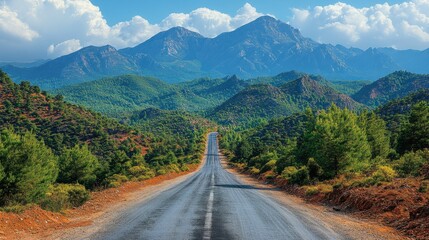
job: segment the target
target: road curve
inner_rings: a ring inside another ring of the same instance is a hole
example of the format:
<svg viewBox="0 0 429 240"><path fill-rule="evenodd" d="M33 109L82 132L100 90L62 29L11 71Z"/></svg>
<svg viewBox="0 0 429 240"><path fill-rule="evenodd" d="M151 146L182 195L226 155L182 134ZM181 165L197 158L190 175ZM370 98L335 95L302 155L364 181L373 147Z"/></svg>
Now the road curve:
<svg viewBox="0 0 429 240"><path fill-rule="evenodd" d="M205 164L196 174L182 182L160 193L152 199L141 203L121 214L100 231L92 235L89 239L229 239L347 239L322 223L315 221L311 217L279 203L263 193L264 189L259 189L243 184L233 175L222 168L218 154L217 133L210 133L208 141L208 146Z"/></svg>

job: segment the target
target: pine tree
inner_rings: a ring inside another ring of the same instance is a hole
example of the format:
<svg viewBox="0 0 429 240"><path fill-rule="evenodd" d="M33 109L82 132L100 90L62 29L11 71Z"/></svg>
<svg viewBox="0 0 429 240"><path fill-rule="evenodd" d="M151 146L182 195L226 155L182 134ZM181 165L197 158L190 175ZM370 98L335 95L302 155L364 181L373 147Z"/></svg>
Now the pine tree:
<svg viewBox="0 0 429 240"><path fill-rule="evenodd" d="M368 142L371 149L371 154L373 159L377 157L386 158L390 151L390 140L389 133L386 128L386 124L384 120L379 117L373 112L369 113L362 113L359 117L359 125L365 130Z"/></svg>
<svg viewBox="0 0 429 240"><path fill-rule="evenodd" d="M367 163L371 155L370 148L366 138L365 131L358 126L357 121L357 115L346 109L341 109L333 105L326 111L321 111L315 121L314 128L310 125L311 131L307 131L307 136L303 145L306 146L311 146L311 152L308 153L317 163L322 168L325 178L332 178L341 173L358 170Z"/></svg>
<svg viewBox="0 0 429 240"><path fill-rule="evenodd" d="M398 151L402 153L408 151L414 151L422 149L429 148L429 104L423 101L414 105L411 110L408 120L408 124L403 127L398 140Z"/></svg>
<svg viewBox="0 0 429 240"><path fill-rule="evenodd" d="M87 145L81 146L77 145L70 149L65 149L59 159L59 166L60 170L58 180L58 182L67 183L79 183L89 188L90 188L97 179L96 172L99 167L99 162L96 156L92 154Z"/></svg>
<svg viewBox="0 0 429 240"><path fill-rule="evenodd" d="M0 181L0 205L19 203L23 204L35 202L44 197L49 185L55 181L58 174L57 159L50 149L42 142L37 140L34 134L27 132L22 136L17 135L11 130L5 130L1 133L0 146L0 163L3 167L4 177Z"/></svg>

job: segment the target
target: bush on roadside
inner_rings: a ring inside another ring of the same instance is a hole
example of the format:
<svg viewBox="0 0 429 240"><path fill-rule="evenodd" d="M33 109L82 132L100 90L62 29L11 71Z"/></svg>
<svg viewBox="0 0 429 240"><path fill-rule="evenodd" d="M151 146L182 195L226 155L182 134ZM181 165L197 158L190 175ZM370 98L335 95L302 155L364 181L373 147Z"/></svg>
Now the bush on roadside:
<svg viewBox="0 0 429 240"><path fill-rule="evenodd" d="M392 167L388 166L378 166L376 171L371 175L371 178L376 182L389 182L393 180L396 176L397 175L395 170Z"/></svg>
<svg viewBox="0 0 429 240"><path fill-rule="evenodd" d="M260 172L263 173L268 171L272 171L275 170L276 165L277 161L278 160L271 160L269 161L262 167Z"/></svg>
<svg viewBox="0 0 429 240"><path fill-rule="evenodd" d="M155 172L151 169L150 168L143 165L137 165L139 166L134 166L128 169L129 175L130 175L132 180L139 180L137 181L145 180L151 178L155 176Z"/></svg>
<svg viewBox="0 0 429 240"><path fill-rule="evenodd" d="M50 186L45 198L41 203L41 207L46 210L54 211L58 212L72 207L78 207L84 204L90 197L89 191L85 189L84 185L76 184L57 184Z"/></svg>
<svg viewBox="0 0 429 240"><path fill-rule="evenodd" d="M405 177L412 176L416 177L420 175L422 167L426 164L429 164L429 149L425 149L423 150L419 150L415 152L409 152L404 154L399 160L395 162L395 167L401 177Z"/></svg>
<svg viewBox="0 0 429 240"><path fill-rule="evenodd" d="M249 171L251 173L249 174L255 175L257 175L261 172L260 171L259 169L255 167L251 167Z"/></svg>
<svg viewBox="0 0 429 240"><path fill-rule="evenodd" d="M429 180L426 180L422 181L419 188L419 192L423 193L427 193L429 190Z"/></svg>
<svg viewBox="0 0 429 240"><path fill-rule="evenodd" d="M120 174L115 174L107 178L106 179L107 186L113 188L121 186L123 183L129 180L127 176Z"/></svg>
<svg viewBox="0 0 429 240"><path fill-rule="evenodd" d="M308 168L307 166L302 166L301 168L297 169L296 167L290 166L288 167L286 167L282 172L281 176L289 181L288 182L288 183L293 184L304 185L309 183L310 182L310 178Z"/></svg>
<svg viewBox="0 0 429 240"><path fill-rule="evenodd" d="M311 196L315 195L319 193L319 190L317 186L308 186L304 188L305 190L305 195L310 196Z"/></svg>

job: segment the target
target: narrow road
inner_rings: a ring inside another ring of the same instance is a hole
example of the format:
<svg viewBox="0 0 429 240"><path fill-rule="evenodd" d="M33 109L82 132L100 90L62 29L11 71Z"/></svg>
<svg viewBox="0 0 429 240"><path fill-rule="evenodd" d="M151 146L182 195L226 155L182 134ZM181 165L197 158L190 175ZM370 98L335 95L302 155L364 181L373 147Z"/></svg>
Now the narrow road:
<svg viewBox="0 0 429 240"><path fill-rule="evenodd" d="M347 239L321 223L313 220L311 216L299 212L280 203L264 194L264 189L252 187L241 183L236 177L222 168L219 158L216 133L210 133L208 141L208 147L205 164L196 174L175 186L162 192L155 197L124 212L106 227L89 238L92 239Z"/></svg>

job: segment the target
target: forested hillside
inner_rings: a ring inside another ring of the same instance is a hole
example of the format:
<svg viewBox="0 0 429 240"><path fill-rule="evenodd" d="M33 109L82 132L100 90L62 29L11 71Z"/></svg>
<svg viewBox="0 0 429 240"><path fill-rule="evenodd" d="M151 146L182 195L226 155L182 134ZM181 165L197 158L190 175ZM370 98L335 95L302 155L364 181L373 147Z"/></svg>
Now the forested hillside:
<svg viewBox="0 0 429 240"><path fill-rule="evenodd" d="M175 115L161 115L155 119L161 124L173 123L188 127L191 122L195 124L195 128L185 128L180 132L170 132L180 125L168 125L164 128L154 129L135 119L136 127L129 127L78 106L65 103L61 94L53 97L26 82L16 85L5 73L0 72L0 186L1 192L0 207L9 207L19 204L38 203L47 209L58 211L62 209L83 204L89 197L88 190L117 186L128 180L141 180L173 171L178 172L187 169L187 164L198 162L204 147L204 135L212 125L210 123L200 124L190 115L178 123ZM185 142L193 144L180 145Z"/></svg>
<svg viewBox="0 0 429 240"><path fill-rule="evenodd" d="M162 110L154 108L149 108L136 112L128 119L128 124L147 134L153 142L152 147L144 159L149 163L155 166L176 163L198 163L200 159L200 155L204 144L202 137L206 134L208 130L214 131L217 128L215 124L203 118L180 111L176 111Z"/></svg>
<svg viewBox="0 0 429 240"><path fill-rule="evenodd" d="M352 96L355 100L368 106L373 107L379 106L386 103L391 100L398 98L403 97L420 89L425 89L429 88L429 75L417 74L412 73L404 71L399 71L388 75L376 81L371 84L365 86L359 91Z"/></svg>
<svg viewBox="0 0 429 240"><path fill-rule="evenodd" d="M363 108L363 106L351 99L348 95L342 94L330 87L327 81L320 81L312 79L308 76L305 76L292 81L287 82L281 86L277 87L270 85L261 84L253 85L240 92L212 111L208 116L222 124L244 124L259 119L270 119L274 117L286 116L295 113L300 112L307 107L319 109L327 108L332 102L344 108L355 109Z"/></svg>
<svg viewBox="0 0 429 240"><path fill-rule="evenodd" d="M124 75L116 77L103 79L85 83L63 88L52 92L56 94L60 94L64 95L66 100L76 104L85 106L95 111L117 118L123 117L123 113L129 113L133 111L142 110L148 107L153 107L170 110L184 110L193 112L202 111L213 108L246 87L249 84L235 76L216 79L210 79L204 78L178 84L168 84L158 79L146 77L141 77L133 75Z"/></svg>

